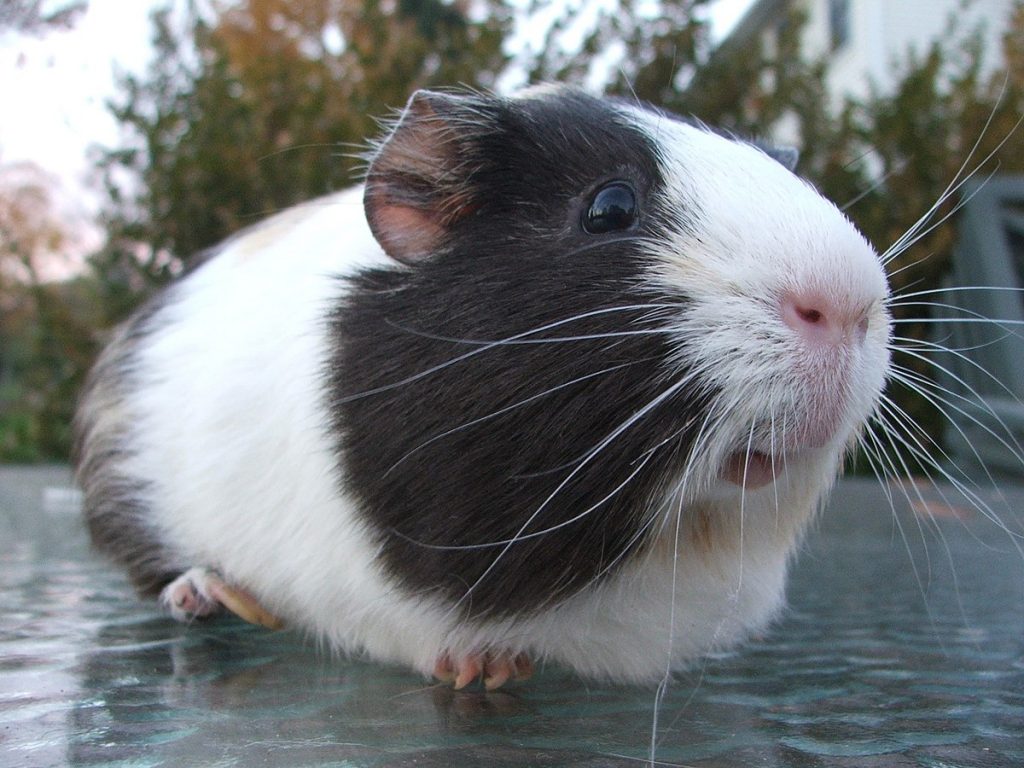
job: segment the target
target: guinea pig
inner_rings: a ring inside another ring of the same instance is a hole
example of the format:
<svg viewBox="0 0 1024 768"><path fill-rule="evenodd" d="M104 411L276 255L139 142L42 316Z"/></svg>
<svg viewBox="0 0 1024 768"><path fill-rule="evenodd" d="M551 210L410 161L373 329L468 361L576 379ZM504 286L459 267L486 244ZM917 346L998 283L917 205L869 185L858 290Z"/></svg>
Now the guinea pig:
<svg viewBox="0 0 1024 768"><path fill-rule="evenodd" d="M229 607L308 632L337 650L402 664L462 687L481 676L489 689L529 674L533 661L553 661L588 677L623 683L648 682L763 631L781 610L788 564L863 427L877 409L889 369L888 284L877 253L837 208L792 172L793 154L728 137L649 106L547 85L510 96L418 91L385 137L371 149L364 185L289 209L235 236L145 306L119 330L91 373L76 419L76 469L92 540L177 619L190 620Z"/></svg>

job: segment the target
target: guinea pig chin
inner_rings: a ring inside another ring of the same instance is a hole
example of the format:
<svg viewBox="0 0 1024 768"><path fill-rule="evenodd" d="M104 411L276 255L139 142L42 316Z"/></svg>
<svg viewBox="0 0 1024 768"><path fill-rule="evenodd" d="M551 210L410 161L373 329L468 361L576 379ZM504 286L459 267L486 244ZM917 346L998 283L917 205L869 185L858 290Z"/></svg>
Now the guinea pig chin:
<svg viewBox="0 0 1024 768"><path fill-rule="evenodd" d="M722 479L746 489L757 489L772 483L785 469L785 456L773 456L760 451L736 451L729 455L722 471Z"/></svg>
<svg viewBox="0 0 1024 768"><path fill-rule="evenodd" d="M774 483L777 479L788 476L794 467L805 463L809 457L821 454L821 447L809 447L804 450L771 452L752 448L737 450L727 455L719 475L720 479L747 490L755 490Z"/></svg>
<svg viewBox="0 0 1024 768"><path fill-rule="evenodd" d="M760 488L773 482L795 466L822 452L834 452L842 449L838 445L845 444L850 427L849 400L845 392L834 391L829 398L808 398L796 412L776 417L773 421L758 423L734 444L734 450L725 457L720 474L721 479L749 490Z"/></svg>

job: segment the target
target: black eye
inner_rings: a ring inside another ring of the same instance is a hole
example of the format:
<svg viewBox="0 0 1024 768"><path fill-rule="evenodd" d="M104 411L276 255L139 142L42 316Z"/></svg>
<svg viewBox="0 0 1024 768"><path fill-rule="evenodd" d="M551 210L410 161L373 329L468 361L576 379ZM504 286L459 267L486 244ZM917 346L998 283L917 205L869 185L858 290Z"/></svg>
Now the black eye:
<svg viewBox="0 0 1024 768"><path fill-rule="evenodd" d="M632 226L638 215L636 195L630 186L622 182L612 182L598 190L583 217L582 222L583 229L589 234L600 234L627 229Z"/></svg>

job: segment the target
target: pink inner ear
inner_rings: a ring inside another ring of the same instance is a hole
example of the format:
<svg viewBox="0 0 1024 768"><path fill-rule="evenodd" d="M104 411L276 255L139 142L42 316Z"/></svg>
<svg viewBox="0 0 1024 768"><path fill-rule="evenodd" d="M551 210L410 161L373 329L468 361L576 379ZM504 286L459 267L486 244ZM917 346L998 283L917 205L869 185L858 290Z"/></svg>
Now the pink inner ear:
<svg viewBox="0 0 1024 768"><path fill-rule="evenodd" d="M414 263L433 254L445 233L445 227L437 219L438 213L405 205L390 203L381 203L372 207L370 218L371 228L375 237L388 255L392 258L405 263Z"/></svg>

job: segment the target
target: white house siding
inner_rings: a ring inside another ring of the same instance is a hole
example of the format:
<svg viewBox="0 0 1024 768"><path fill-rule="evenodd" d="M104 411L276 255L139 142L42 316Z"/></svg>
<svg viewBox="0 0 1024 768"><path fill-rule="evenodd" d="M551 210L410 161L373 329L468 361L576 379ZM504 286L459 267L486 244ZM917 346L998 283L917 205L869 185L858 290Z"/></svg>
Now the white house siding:
<svg viewBox="0 0 1024 768"><path fill-rule="evenodd" d="M850 35L846 44L832 53L830 85L834 95L865 96L871 81L885 91L895 84L894 62L903 59L910 48L923 54L934 41L948 37L951 21L955 21L961 35L981 27L986 54L983 64L985 71L990 72L1000 65L1002 37L1007 28L1013 0L975 0L966 3L961 0L849 0ZM829 0L800 0L809 10L809 21L804 40L805 50L812 55L827 54L831 47L831 31L829 21Z"/></svg>
<svg viewBox="0 0 1024 768"><path fill-rule="evenodd" d="M762 16L760 30L752 30L741 22L734 33L746 37L752 33L761 38L769 53L775 50L776 28L786 12L786 5L803 6L809 15L803 38L803 50L807 56L830 56L830 85L835 96L866 94L870 83L874 83L884 91L895 83L894 62L904 60L909 49L922 53L936 40L948 38L951 20L955 20L960 36L981 28L985 48L984 70L992 73L1001 63L1002 37L1007 29L1013 0L860 0L847 0L849 11L849 38L843 46L832 51L832 34L829 17L830 0L792 0L788 3L759 0L747 14L756 17L758 6L775 5L774 11Z"/></svg>
<svg viewBox="0 0 1024 768"><path fill-rule="evenodd" d="M1001 66L1002 38L1007 28L1013 0L852 0L848 0L848 37L843 45L833 48L829 8L831 0L758 0L748 12L747 24L738 24L734 34L745 39L759 38L770 56L776 49L778 27L785 15L787 5L803 6L808 15L802 42L804 55L809 57L826 56L830 58L828 81L830 93L837 107L845 96L865 97L873 85L885 93L893 88L898 78L897 63L905 63L908 50L923 54L935 40L948 39L951 21L955 19L958 39L980 27L983 35L984 49L983 72L991 73ZM799 144L800 140L796 120L783 117L770 131L776 140ZM749 22L757 19L757 26L752 28ZM741 44L743 40L728 41Z"/></svg>

